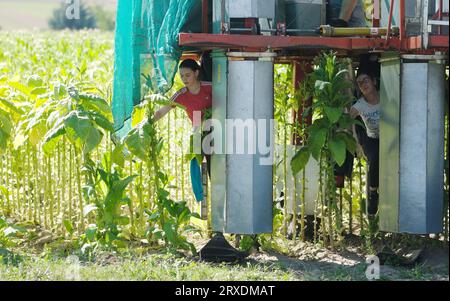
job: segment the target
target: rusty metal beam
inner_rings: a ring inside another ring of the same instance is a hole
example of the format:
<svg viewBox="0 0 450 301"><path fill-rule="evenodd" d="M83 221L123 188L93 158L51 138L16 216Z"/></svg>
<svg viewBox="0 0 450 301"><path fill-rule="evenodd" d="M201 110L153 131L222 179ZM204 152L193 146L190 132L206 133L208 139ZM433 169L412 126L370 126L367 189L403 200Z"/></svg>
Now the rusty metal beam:
<svg viewBox="0 0 450 301"><path fill-rule="evenodd" d="M421 49L421 37L412 37L405 39L401 44L399 38L394 37L390 39L388 44L384 38L358 37L346 37L292 36L264 36L217 34L204 34L182 33L179 36L179 45L184 46L195 47L203 50L220 48L237 49L248 51L287 50L306 49L319 51L324 49L345 50L351 51L358 50L384 50L413 51ZM449 41L448 36L430 36L429 48L437 48L448 52Z"/></svg>

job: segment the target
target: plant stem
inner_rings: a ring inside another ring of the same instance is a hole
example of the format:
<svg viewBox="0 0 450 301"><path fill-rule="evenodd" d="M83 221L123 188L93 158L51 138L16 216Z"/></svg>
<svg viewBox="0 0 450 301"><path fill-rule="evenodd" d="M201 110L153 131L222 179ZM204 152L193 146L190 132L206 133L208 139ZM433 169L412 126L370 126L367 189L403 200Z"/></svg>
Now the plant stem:
<svg viewBox="0 0 450 301"><path fill-rule="evenodd" d="M29 143L26 143L26 166L25 170L26 174L24 180L26 177L26 181L27 187L26 192L28 207L28 221L32 221L33 218L32 201L31 184L30 186L31 181L30 172L31 168L30 157L30 147ZM25 187L25 179L24 182L23 186Z"/></svg>
<svg viewBox="0 0 450 301"><path fill-rule="evenodd" d="M352 173L349 184L350 186L350 190L349 195L350 193L349 202L349 230L350 234L353 234L353 173Z"/></svg>
<svg viewBox="0 0 450 301"><path fill-rule="evenodd" d="M33 155L34 175L34 189L35 187L34 194L34 222L38 224L42 223L41 222L40 207L40 195L41 193L40 188L40 184L38 180L39 176L39 169L38 154L38 150L37 148L33 151ZM38 219L39 216L39 221Z"/></svg>
<svg viewBox="0 0 450 301"><path fill-rule="evenodd" d="M134 214L133 199L133 181L130 185L129 189L130 197L129 196L130 202L129 206L130 214L131 232L134 236L135 230ZM129 175L131 176L133 173L133 161L134 160L130 159L129 166Z"/></svg>
<svg viewBox="0 0 450 301"><path fill-rule="evenodd" d="M363 195L362 190L363 192L362 183L362 167L361 158L359 158L358 162L359 180L359 192L360 208L359 212L360 224L360 231L362 235L364 231L363 210Z"/></svg>
<svg viewBox="0 0 450 301"><path fill-rule="evenodd" d="M327 234L325 214L325 205L323 191L323 171L325 167L324 168L323 150L320 155L320 159L319 164L320 167L319 184L320 201L321 205L321 215L322 225L321 225L323 241L325 248L327 245L327 239L326 241Z"/></svg>
<svg viewBox="0 0 450 301"><path fill-rule="evenodd" d="M179 161L177 157L174 161L175 165L175 177L176 195L176 200L179 200L179 170L178 172ZM176 143L175 146L178 146L178 130L179 122L177 114L177 110L175 110L174 113L175 128L174 135Z"/></svg>
<svg viewBox="0 0 450 301"><path fill-rule="evenodd" d="M53 213L54 207L54 203L52 187L52 178L51 161L50 157L47 157L47 177L48 186L47 197L49 201L49 210L50 226L53 231L54 228L54 211Z"/></svg>
<svg viewBox="0 0 450 301"><path fill-rule="evenodd" d="M69 211L68 216L68 220L72 222L73 220L73 204L72 206L73 200L73 191L72 180L73 160L74 160L73 155L72 146L69 145L69 150L68 148L69 154L69 173L68 184L69 188L68 195ZM65 144L65 139L66 138L63 138L64 140L63 140Z"/></svg>
<svg viewBox="0 0 450 301"><path fill-rule="evenodd" d="M144 225L145 221L143 217L144 215L144 209L143 190L143 162L140 162L139 165L139 188L138 192L139 196L139 207L140 205L139 211L139 215L140 221L139 225L141 230Z"/></svg>
<svg viewBox="0 0 450 301"><path fill-rule="evenodd" d="M61 193L61 201L65 203L66 199L65 200L66 182L66 152L65 141L63 138L62 147L62 158L61 167L64 172L62 172L61 185L60 189ZM62 221L64 221L64 218L66 214L66 210L62 209ZM63 222L61 227L63 235L64 236L66 231ZM71 176L69 173L69 177Z"/></svg>
<svg viewBox="0 0 450 301"><path fill-rule="evenodd" d="M58 143L57 150L58 150L57 159L57 180L54 182L59 183L59 184L56 190L57 206L57 215L58 217L61 216L61 190L62 190L64 186L61 180L61 154L62 152L61 147L61 143Z"/></svg>
<svg viewBox="0 0 450 301"><path fill-rule="evenodd" d="M45 154L42 159L42 164L43 174L44 174L47 176L43 177L45 178L44 192L43 203L43 212L44 224L44 228L48 229L47 213L47 209L48 191L49 190L48 186L49 186L48 182L49 178L46 174L46 165L47 163L45 159Z"/></svg>
<svg viewBox="0 0 450 301"><path fill-rule="evenodd" d="M20 219L21 211L21 203L19 190L20 182L19 166L21 160L20 155L20 151L19 149L15 151L15 159L16 163L15 177L15 182L16 202L16 206L15 215L19 217Z"/></svg>
<svg viewBox="0 0 450 301"><path fill-rule="evenodd" d="M81 177L80 168L75 168L76 170L76 182L78 193L79 216L79 225L78 229L80 233L80 235L84 228L83 205L83 200L81 184ZM76 166L81 166L80 157L79 159L79 154L76 148L74 148L74 153L76 162Z"/></svg>
<svg viewBox="0 0 450 301"><path fill-rule="evenodd" d="M301 215L301 240L304 241L306 240L305 233L305 222L306 198L306 168L304 168L302 172L302 192Z"/></svg>
<svg viewBox="0 0 450 301"><path fill-rule="evenodd" d="M285 236L287 235L288 211L288 201L287 180L287 161L286 163L287 155L287 128L285 125L284 129L283 150L283 169L284 197L284 210L283 215L284 213L283 226L283 235ZM286 118L284 115L284 122Z"/></svg>

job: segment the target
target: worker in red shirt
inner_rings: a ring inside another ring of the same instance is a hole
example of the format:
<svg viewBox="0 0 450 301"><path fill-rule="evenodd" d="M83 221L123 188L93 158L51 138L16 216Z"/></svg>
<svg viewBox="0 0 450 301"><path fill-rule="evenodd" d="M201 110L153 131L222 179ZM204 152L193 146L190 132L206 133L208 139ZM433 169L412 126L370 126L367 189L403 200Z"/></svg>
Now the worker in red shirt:
<svg viewBox="0 0 450 301"><path fill-rule="evenodd" d="M179 104L184 108L194 127L200 127L205 115L205 110L212 108L212 86L211 82L204 82L200 80L201 68L195 60L187 59L182 62L179 67L179 71L181 79L185 87L176 92L172 97L174 104L163 107L155 113L153 120L157 121L160 119ZM204 246L200 252L201 260L216 261L241 259L248 255L233 248L226 240L222 232L215 232L214 237ZM196 159L191 160L191 178L193 188L197 201L202 201L202 218L207 217L203 215L203 206L206 201L202 196L203 192L199 193L201 186L201 179L198 175L197 169L192 167L198 165ZM210 155L206 154L207 168L210 176ZM196 112L201 112L201 121L195 119Z"/></svg>
<svg viewBox="0 0 450 301"><path fill-rule="evenodd" d="M179 67L179 71L181 79L185 86L174 94L171 99L174 104L165 106L155 113L153 120L157 121L167 114L170 110L180 105L184 108L189 118L192 122L194 130L200 128L206 111L212 107L212 84L209 82L204 82L200 80L201 68L195 60L187 59L182 62ZM191 180L193 192L197 201L202 203L201 218L207 219L207 207L202 184L200 164L203 162L198 162L195 157L190 163L190 168ZM211 158L210 154L203 154L206 158L208 175L210 175L210 166ZM196 114L202 118L194 118Z"/></svg>
<svg viewBox="0 0 450 301"><path fill-rule="evenodd" d="M204 82L200 81L201 68L195 60L187 59L182 62L179 67L179 71L182 82L185 86L174 94L171 100L183 106L192 122L194 122L193 117L195 111L200 111L203 117L204 110L212 107L212 84L209 82ZM162 108L155 113L153 120L157 121L167 114L172 109L176 107L174 103L173 105L169 105ZM195 126L199 126L199 124L192 124Z"/></svg>

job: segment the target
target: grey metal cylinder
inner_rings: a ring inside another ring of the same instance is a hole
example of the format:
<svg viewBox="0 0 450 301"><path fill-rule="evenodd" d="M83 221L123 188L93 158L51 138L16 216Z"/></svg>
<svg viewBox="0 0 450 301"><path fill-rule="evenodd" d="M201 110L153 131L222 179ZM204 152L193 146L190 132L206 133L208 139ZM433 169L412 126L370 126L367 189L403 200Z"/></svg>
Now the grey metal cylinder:
<svg viewBox="0 0 450 301"><path fill-rule="evenodd" d="M382 59L380 99L381 103L380 128L380 185L379 189L380 209L380 230L385 231L417 234L440 233L443 229L443 193L444 171L444 115L445 83L444 78L445 66L433 56L409 56L400 57L396 54L385 54Z"/></svg>
<svg viewBox="0 0 450 301"><path fill-rule="evenodd" d="M215 136L214 146L218 148L218 138L221 142L222 154L214 153L212 157L211 174L211 192L212 226L213 231L241 234L249 234L272 233L273 159L270 152L265 153L259 148L263 144L268 147L273 141L273 116L274 112L273 71L273 58L262 58L252 53L242 53L237 55L240 59L228 57L221 53L213 53L213 119L218 121L219 125L214 126L214 131L221 131L220 137Z"/></svg>

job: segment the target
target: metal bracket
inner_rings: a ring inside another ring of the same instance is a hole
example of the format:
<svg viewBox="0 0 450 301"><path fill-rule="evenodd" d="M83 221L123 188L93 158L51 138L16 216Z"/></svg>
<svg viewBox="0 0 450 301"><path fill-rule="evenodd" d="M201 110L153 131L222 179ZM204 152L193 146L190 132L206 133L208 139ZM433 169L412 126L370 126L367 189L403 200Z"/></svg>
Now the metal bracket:
<svg viewBox="0 0 450 301"><path fill-rule="evenodd" d="M422 3L422 45L424 49L428 49L429 39L428 19L428 9L429 1L427 0L423 0Z"/></svg>

